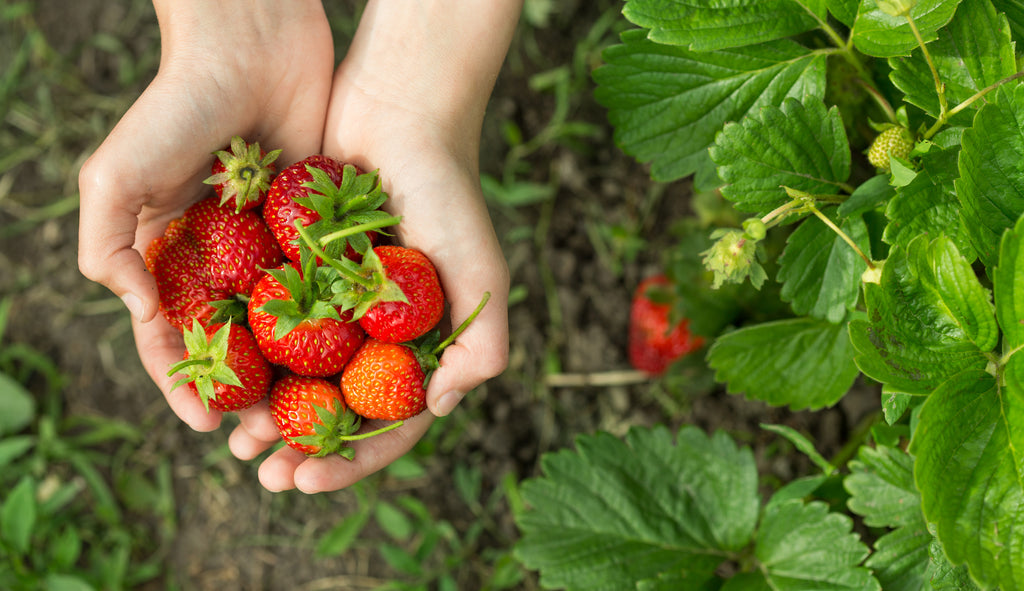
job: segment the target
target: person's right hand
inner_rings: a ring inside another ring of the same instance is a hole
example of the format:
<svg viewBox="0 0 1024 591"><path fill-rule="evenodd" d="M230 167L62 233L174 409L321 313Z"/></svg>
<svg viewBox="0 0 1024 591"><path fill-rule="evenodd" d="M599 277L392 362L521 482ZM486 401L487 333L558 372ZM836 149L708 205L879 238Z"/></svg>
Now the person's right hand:
<svg viewBox="0 0 1024 591"><path fill-rule="evenodd" d="M161 64L154 80L82 168L79 177L81 200L79 247L79 267L85 276L106 286L125 302L132 314L135 338L141 361L175 413L195 430L206 431L219 427L221 413L207 410L187 388L171 389L175 380L165 374L184 354L183 337L158 314L158 295L154 280L146 270L141 253L185 208L213 192L201 181L209 175L214 151L225 147L234 134L259 143L265 150L284 149L277 162L278 170L320 150L334 66L333 39L322 5L318 0L250 1L154 0L161 31ZM269 415L264 401L259 408L239 414L266 432Z"/></svg>

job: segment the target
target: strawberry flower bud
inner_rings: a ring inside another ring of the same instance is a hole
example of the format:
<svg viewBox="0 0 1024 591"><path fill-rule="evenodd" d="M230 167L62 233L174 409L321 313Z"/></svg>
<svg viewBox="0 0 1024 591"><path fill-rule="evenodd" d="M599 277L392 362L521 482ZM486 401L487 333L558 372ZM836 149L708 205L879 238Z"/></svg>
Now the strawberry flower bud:
<svg viewBox="0 0 1024 591"><path fill-rule="evenodd" d="M711 234L711 238L716 240L712 247L701 253L705 268L714 273L712 288L717 289L724 283L740 283L749 276L752 285L759 289L767 277L765 272L757 260L760 238L756 237L756 227L754 237L741 229L718 229Z"/></svg>

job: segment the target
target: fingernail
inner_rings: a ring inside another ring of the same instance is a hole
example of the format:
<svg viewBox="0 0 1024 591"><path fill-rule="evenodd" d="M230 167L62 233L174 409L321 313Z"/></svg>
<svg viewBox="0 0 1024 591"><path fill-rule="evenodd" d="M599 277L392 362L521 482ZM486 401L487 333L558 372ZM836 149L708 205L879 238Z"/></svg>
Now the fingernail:
<svg viewBox="0 0 1024 591"><path fill-rule="evenodd" d="M445 416L451 413L464 397L464 393L454 390L452 390L442 395L436 405L436 412L437 416Z"/></svg>
<svg viewBox="0 0 1024 591"><path fill-rule="evenodd" d="M145 312L145 304L139 297L132 293L126 293L121 299L132 315L137 320L142 320Z"/></svg>

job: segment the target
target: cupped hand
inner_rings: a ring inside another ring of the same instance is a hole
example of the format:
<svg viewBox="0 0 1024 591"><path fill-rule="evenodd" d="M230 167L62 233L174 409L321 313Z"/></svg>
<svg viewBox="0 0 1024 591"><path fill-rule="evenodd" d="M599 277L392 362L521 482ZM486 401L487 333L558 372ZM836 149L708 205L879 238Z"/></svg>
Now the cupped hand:
<svg viewBox="0 0 1024 591"><path fill-rule="evenodd" d="M368 170L380 169L384 189L390 196L384 208L402 218L395 237L398 243L423 251L436 266L450 307L450 325L456 327L472 314L488 291L492 297L472 323L444 352L427 388L428 410L394 430L353 444L356 459L311 458L284 446L265 459L259 470L260 481L270 490L299 489L309 493L344 488L389 464L412 448L437 416L449 414L466 393L505 370L508 357L508 268L481 193L478 165L480 131L486 105L521 7L518 1L405 2L401 0L370 1L348 54L335 75L323 144L324 153ZM241 423L228 442L239 458L254 458L279 439L269 416L258 409L240 413Z"/></svg>
<svg viewBox="0 0 1024 591"><path fill-rule="evenodd" d="M215 429L220 423L220 412L207 412L200 401L186 388L171 389L175 380L166 375L169 367L183 357L182 335L159 315L156 285L145 268L141 252L186 208L212 192L202 181L209 174L213 151L224 148L233 135L259 141L266 150L282 148L278 169L320 151L334 64L333 39L321 2L306 0L291 2L230 0L210 3L197 0L154 1L161 30L162 56L156 77L79 172L81 200L79 248L79 266L84 275L114 291L131 311L137 348L144 367L166 397L171 408L184 422L200 432Z"/></svg>

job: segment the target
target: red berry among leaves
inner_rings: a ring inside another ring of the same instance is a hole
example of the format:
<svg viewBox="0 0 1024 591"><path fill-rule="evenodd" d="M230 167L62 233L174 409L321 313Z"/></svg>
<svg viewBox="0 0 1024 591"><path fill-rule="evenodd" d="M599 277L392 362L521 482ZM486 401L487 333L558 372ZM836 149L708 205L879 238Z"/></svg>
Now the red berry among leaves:
<svg viewBox="0 0 1024 591"><path fill-rule="evenodd" d="M379 257L384 277L396 284L404 296L404 301L378 301L368 308L359 318L359 323L369 336L386 342L397 343L411 341L424 335L436 326L442 317L445 303L444 296L436 270L427 257L419 251L402 246L376 246L372 252Z"/></svg>
<svg viewBox="0 0 1024 591"><path fill-rule="evenodd" d="M636 289L632 298L628 340L628 351L630 363L634 368L653 375L664 373L672 362L702 346L704 340L690 333L686 318L675 322L670 319L672 286L670 280L664 275L659 274L645 279Z"/></svg>
<svg viewBox="0 0 1024 591"><path fill-rule="evenodd" d="M247 144L240 136L234 136L228 148L214 153L217 158L211 168L211 176L203 182L212 185L221 199L220 203L223 207L229 205L237 211L256 207L264 201L276 168L274 162L283 150L278 149L268 153L260 148L259 143Z"/></svg>
<svg viewBox="0 0 1024 591"><path fill-rule="evenodd" d="M214 324L204 328L198 321L194 321L192 329L184 331L184 339L187 351L182 362L173 366L167 375L179 373L186 375L175 384L175 388L186 385L199 397L207 408L222 411L238 411L249 407L267 396L272 378L272 368L261 354L251 333L243 326L230 323Z"/></svg>
<svg viewBox="0 0 1024 591"><path fill-rule="evenodd" d="M252 211L237 212L219 206L217 197L210 197L190 206L181 217L171 222L163 236L154 240L146 250L145 261L157 284L161 310L169 323L180 329L186 329L194 318L205 324L216 311L210 302L231 299L239 295L248 296L266 268L273 268L281 263L282 255L273 236L258 214Z"/></svg>

